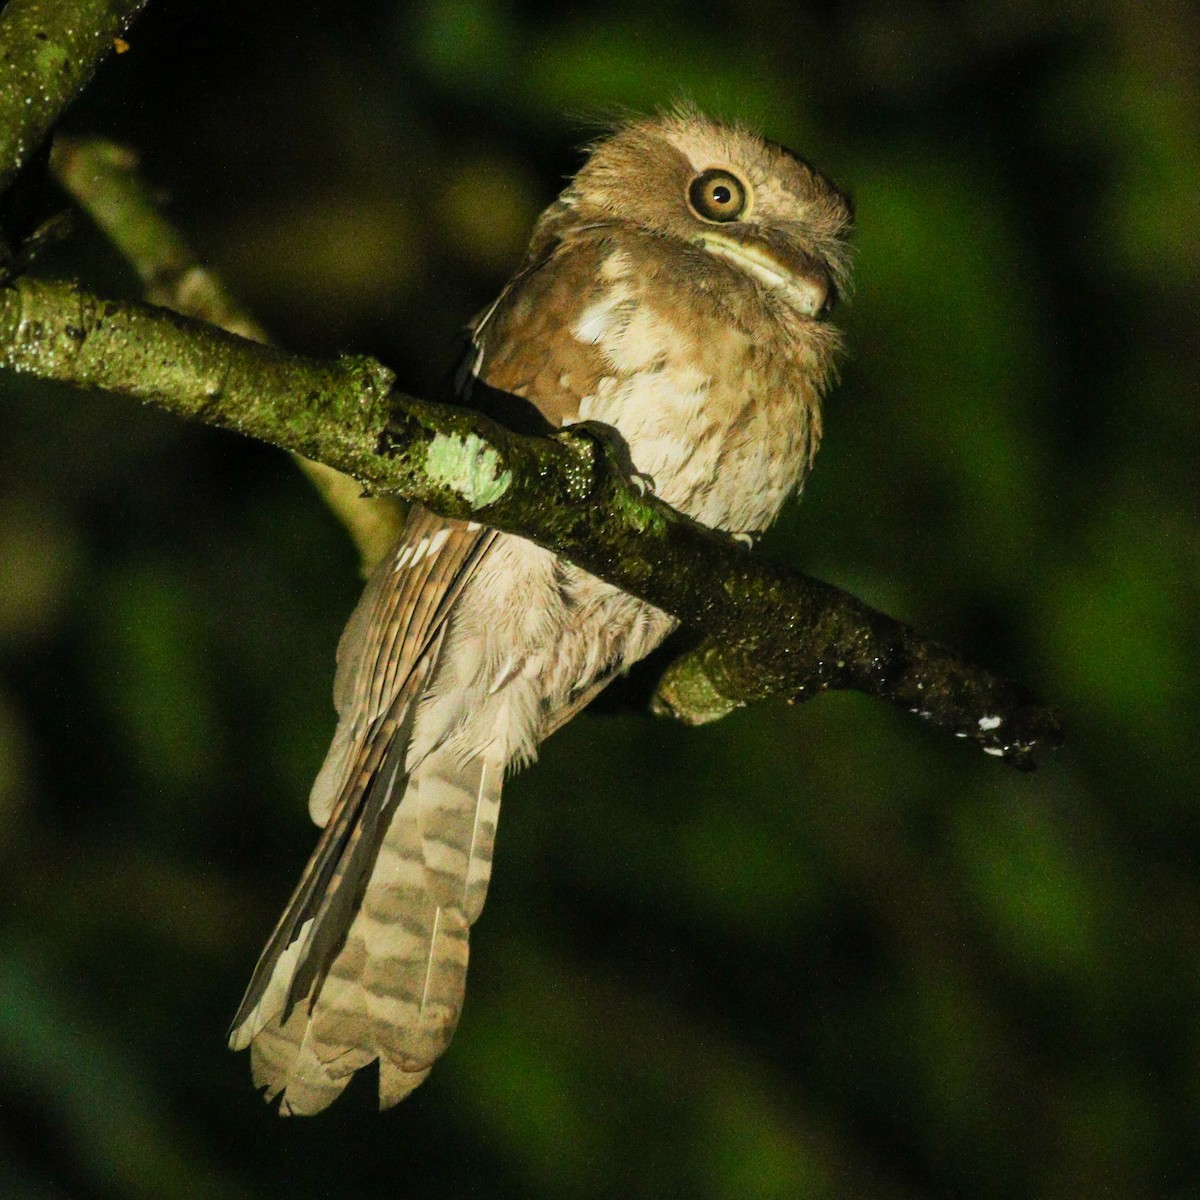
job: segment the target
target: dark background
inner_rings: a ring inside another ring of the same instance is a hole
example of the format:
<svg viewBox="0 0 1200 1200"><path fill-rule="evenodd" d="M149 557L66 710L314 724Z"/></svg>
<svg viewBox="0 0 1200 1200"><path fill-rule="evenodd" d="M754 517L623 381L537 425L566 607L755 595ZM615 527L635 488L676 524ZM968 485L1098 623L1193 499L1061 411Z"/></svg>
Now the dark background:
<svg viewBox="0 0 1200 1200"><path fill-rule="evenodd" d="M283 454L118 401L4 380L0 448L0 1195L45 1200L67 1197L1193 1197L1200 1186L1200 804L1197 797L1197 359L1200 265L1200 38L1196 8L1178 3L823 4L508 4L500 0L256 4L159 0L65 124L135 145L177 221L283 345L312 354L373 353L421 392L442 377L456 329L497 290L602 112L649 109L684 95L799 149L855 194L858 290L840 315L850 346L814 476L763 550L847 588L1029 685L1067 712L1070 746L1027 777L872 701L844 694L794 708L769 704L696 732L635 715L579 718L507 789L490 901L476 932L466 1012L454 1046L414 1098L378 1117L368 1078L321 1118L281 1122L251 1091L247 1060L224 1049L224 1032L260 947L314 840L304 801L330 735L333 646L360 585L347 539ZM136 293L129 272L86 224L49 268L116 296Z"/></svg>

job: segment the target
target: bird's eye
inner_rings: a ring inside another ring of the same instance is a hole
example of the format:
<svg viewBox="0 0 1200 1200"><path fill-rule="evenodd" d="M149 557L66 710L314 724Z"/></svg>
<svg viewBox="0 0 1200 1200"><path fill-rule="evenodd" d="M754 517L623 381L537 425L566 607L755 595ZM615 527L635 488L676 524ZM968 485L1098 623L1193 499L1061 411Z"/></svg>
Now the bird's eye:
<svg viewBox="0 0 1200 1200"><path fill-rule="evenodd" d="M692 209L703 219L716 222L726 222L736 220L746 208L746 189L744 184L730 172L719 169L709 169L696 176L689 185L688 196Z"/></svg>

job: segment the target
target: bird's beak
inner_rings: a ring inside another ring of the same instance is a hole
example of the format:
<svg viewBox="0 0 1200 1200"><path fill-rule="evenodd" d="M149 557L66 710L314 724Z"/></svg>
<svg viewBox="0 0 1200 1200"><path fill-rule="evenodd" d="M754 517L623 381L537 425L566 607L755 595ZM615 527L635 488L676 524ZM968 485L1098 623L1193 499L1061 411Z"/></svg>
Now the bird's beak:
<svg viewBox="0 0 1200 1200"><path fill-rule="evenodd" d="M699 237L704 249L740 268L766 288L781 293L788 303L804 315L815 318L827 311L832 285L827 270L809 255L786 246L755 239L736 239L716 230L706 231Z"/></svg>

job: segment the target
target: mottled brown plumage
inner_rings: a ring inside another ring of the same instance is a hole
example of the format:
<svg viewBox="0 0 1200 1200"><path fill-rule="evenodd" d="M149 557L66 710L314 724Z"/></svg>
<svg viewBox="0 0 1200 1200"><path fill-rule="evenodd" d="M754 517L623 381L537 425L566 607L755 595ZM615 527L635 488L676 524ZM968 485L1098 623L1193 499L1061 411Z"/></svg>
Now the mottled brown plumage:
<svg viewBox="0 0 1200 1200"><path fill-rule="evenodd" d="M231 1031L231 1046L251 1049L255 1081L289 1113L314 1113L335 1099L353 1072L378 1059L381 1107L396 1102L421 1082L450 1039L462 1008L469 932L487 893L503 772L535 757L538 744L628 664L648 653L673 628L674 619L519 538L440 518L416 507L397 546L378 567L339 645L335 700L340 723L309 803L313 819L324 828L315 852L256 969ZM587 419L614 427L627 444L634 465L664 500L706 524L737 532L761 531L801 481L820 437L819 401L839 342L824 317L847 276L850 209L829 182L784 148L687 110L631 123L595 145L581 170L538 222L524 266L475 324L459 390L468 404L479 382L528 399L551 426Z"/></svg>

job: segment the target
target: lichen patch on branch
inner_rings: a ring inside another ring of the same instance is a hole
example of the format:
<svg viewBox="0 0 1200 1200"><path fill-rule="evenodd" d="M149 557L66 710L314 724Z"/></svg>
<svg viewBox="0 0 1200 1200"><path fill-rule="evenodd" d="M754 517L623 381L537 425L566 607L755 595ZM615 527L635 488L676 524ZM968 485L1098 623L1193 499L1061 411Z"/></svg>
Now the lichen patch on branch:
<svg viewBox="0 0 1200 1200"><path fill-rule="evenodd" d="M445 487L461 497L474 509L481 509L496 502L508 491L513 479L512 472L502 468L499 453L475 434L469 432L465 437L457 434L435 434L426 450L426 472L431 482Z"/></svg>

